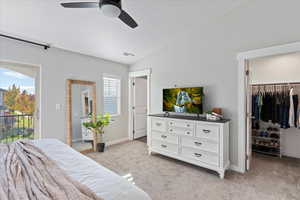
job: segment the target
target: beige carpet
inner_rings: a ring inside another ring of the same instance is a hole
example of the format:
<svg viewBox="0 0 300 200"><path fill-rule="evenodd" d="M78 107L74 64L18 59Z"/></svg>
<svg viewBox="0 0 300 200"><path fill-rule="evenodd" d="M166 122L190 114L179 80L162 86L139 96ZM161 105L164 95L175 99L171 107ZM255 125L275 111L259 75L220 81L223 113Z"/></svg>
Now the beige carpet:
<svg viewBox="0 0 300 200"><path fill-rule="evenodd" d="M253 161L253 167L251 171L244 175L233 172L227 172L224 180L219 179L217 174L208 170L158 155L149 156L147 153L146 143L139 141L134 141L109 147L105 153L92 153L88 154L89 157L120 175L124 176L146 192L155 200L300 200L300 161L286 158L281 159L277 158L271 158L259 155L256 155Z"/></svg>

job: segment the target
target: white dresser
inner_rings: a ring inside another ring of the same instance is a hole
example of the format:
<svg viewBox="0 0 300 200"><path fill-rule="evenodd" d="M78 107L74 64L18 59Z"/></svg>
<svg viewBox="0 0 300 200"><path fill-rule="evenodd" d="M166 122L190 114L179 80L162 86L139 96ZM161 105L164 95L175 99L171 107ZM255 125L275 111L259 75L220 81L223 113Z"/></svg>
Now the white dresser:
<svg viewBox="0 0 300 200"><path fill-rule="evenodd" d="M150 115L148 118L148 137L149 155L153 152L157 153L180 160L196 165L213 170L218 172L223 180L226 169L228 169L230 164L229 157L229 120L222 120L214 122L199 119L195 117L181 116L174 116L164 117L164 115Z"/></svg>

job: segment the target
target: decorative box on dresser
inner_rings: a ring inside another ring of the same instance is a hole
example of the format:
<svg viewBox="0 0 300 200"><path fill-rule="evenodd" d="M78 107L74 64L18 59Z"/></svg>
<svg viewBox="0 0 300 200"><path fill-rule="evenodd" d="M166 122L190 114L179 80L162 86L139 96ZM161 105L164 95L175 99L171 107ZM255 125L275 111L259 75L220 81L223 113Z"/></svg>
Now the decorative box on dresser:
<svg viewBox="0 0 300 200"><path fill-rule="evenodd" d="M208 120L202 118L191 116L183 116L175 115L165 116L164 114L148 115L148 131L147 133L148 137L149 155L153 152L157 153L209 169L217 171L222 179L224 178L225 172L229 167L230 163L229 158L229 120L208 121Z"/></svg>

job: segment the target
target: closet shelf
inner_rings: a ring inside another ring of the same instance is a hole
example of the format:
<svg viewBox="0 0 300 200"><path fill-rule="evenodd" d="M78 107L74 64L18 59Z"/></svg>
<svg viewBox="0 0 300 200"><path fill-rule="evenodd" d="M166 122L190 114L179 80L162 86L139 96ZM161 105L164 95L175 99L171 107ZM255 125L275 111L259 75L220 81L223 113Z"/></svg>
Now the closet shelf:
<svg viewBox="0 0 300 200"><path fill-rule="evenodd" d="M276 149L280 150L280 146L275 147L275 146L264 145L260 144L253 144L251 145L257 146L264 147L272 149Z"/></svg>
<svg viewBox="0 0 300 200"><path fill-rule="evenodd" d="M253 139L263 140L267 140L280 141L280 139L279 138L265 137L256 136L252 136Z"/></svg>
<svg viewBox="0 0 300 200"><path fill-rule="evenodd" d="M269 155L277 156L281 157L281 153L279 152L270 152L262 151L254 149L251 151L258 153Z"/></svg>
<svg viewBox="0 0 300 200"><path fill-rule="evenodd" d="M273 130L257 129L252 129L252 132L265 132L277 134L280 134L280 130L277 131Z"/></svg>

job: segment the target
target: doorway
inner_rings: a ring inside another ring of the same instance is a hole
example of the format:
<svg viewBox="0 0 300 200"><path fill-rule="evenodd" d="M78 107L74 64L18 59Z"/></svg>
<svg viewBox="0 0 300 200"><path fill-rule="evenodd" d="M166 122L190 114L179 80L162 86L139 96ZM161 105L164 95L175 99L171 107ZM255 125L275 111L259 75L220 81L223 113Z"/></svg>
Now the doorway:
<svg viewBox="0 0 300 200"><path fill-rule="evenodd" d="M0 61L0 74L1 78L0 89L0 136L0 143L10 143L16 140L25 138L32 139L36 139L41 138L40 123L40 67L36 66L5 61Z"/></svg>
<svg viewBox="0 0 300 200"><path fill-rule="evenodd" d="M138 140L147 143L147 115L149 114L150 104L150 70L143 70L145 71L130 72L129 77L129 140Z"/></svg>
<svg viewBox="0 0 300 200"><path fill-rule="evenodd" d="M241 53L238 55L239 67L239 77L238 82L239 86L239 104L238 111L239 109L238 125L240 133L239 142L239 164L238 171L243 172L252 169L252 148L256 145L277 147L280 146L279 149L286 141L275 142L273 139L269 142L262 142L254 141L252 135L252 128L253 122L252 117L252 95L257 88L254 87L257 80L252 79L253 75L257 77L265 77L263 82L258 84L284 84L288 85L298 81L295 79L288 78L283 80L276 79L276 75L274 75L274 72L277 73L278 77L283 77L288 74L293 76L298 73L289 73L285 70L280 70L274 71L274 68L269 67L273 71L265 73L261 73L256 70L257 75L253 74L253 68L251 70L251 66L253 67L253 62L259 59L269 59L272 57L282 56L290 54L295 54L300 51L300 43L294 43L290 44L261 49ZM262 123L262 128L266 130L265 132L258 131L256 136L261 137L266 137L265 140L270 135L268 131L279 132L276 130L280 130L282 132L280 128L278 129L278 124L274 123L268 124ZM267 92L278 91L278 87L272 86L271 88L267 88ZM282 151L279 155L286 155ZM284 66L284 62L282 62L280 66ZM277 139L281 140L280 135ZM261 70L263 68L258 68ZM262 86L265 88L267 86Z"/></svg>

